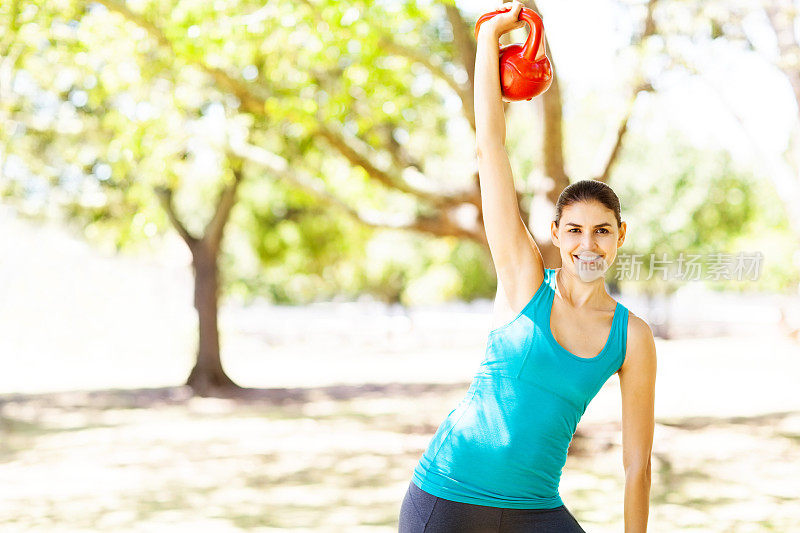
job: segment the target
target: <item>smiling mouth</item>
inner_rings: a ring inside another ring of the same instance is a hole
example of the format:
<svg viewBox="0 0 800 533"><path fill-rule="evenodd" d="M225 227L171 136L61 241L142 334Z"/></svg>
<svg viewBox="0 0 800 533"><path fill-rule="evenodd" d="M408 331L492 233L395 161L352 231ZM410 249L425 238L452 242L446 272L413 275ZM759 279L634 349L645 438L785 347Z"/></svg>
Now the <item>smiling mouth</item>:
<svg viewBox="0 0 800 533"><path fill-rule="evenodd" d="M591 262L600 260L603 256L599 256L593 257L590 259L582 259L577 255L573 254L572 256L574 260L587 262Z"/></svg>

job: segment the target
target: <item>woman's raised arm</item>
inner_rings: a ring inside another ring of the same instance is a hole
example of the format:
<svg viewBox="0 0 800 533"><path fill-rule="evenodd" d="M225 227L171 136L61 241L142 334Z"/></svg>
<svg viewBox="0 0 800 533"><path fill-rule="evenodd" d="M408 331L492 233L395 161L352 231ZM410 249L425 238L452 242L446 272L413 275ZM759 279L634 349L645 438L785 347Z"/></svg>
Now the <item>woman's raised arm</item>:
<svg viewBox="0 0 800 533"><path fill-rule="evenodd" d="M475 94L474 103L477 143L476 147L484 226L491 254L499 280L510 306L515 314L525 306L544 280L544 267L541 253L521 217L510 162L505 149L505 121L500 84L499 61L499 37L504 33L526 24L518 19L522 5L517 1L503 5L510 11L495 16L483 23L479 30L475 69Z"/></svg>

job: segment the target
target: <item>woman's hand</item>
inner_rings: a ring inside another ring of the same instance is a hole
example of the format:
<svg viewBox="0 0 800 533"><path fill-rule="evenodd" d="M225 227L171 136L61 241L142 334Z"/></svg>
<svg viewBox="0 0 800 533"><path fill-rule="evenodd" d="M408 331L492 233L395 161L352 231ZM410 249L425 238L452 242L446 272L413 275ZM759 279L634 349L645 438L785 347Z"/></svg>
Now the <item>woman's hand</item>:
<svg viewBox="0 0 800 533"><path fill-rule="evenodd" d="M496 42L502 34L526 25L525 21L519 20L519 15L523 5L517 0L511 2L505 2L499 9L507 12L498 14L482 23L479 30L478 39L480 40L482 36L487 36Z"/></svg>

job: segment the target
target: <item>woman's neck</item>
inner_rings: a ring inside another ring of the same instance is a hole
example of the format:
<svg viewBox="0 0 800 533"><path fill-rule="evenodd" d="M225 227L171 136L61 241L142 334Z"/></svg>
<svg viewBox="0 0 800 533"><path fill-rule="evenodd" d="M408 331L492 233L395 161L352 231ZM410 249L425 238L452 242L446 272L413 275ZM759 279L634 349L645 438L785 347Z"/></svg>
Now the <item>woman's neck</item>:
<svg viewBox="0 0 800 533"><path fill-rule="evenodd" d="M608 300L609 296L606 290L603 277L591 282L585 282L567 270L559 267L555 269L556 279L556 291L560 294L562 299L574 308L583 309L595 309L604 307Z"/></svg>

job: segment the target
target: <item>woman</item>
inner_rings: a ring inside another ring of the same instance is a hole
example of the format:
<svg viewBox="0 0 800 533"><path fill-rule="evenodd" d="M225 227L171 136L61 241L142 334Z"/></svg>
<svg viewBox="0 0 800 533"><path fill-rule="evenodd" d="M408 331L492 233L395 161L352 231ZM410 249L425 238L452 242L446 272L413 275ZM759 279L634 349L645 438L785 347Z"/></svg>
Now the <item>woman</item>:
<svg viewBox="0 0 800 533"><path fill-rule="evenodd" d="M494 319L483 360L465 396L441 424L415 468L400 509L400 533L541 532L566 533L584 531L559 496L558 485L573 433L589 402L613 373L619 374L622 402L623 456L625 475L624 513L625 533L645 533L649 511L650 461L654 427L655 347L652 332L646 323L607 294L602 276L623 243L626 231L616 194L602 182L587 179L567 186L559 197L550 237L560 251L562 267L546 270L541 255L519 212L510 164L504 148L505 129L498 68L498 39L504 33L525 24L518 20L521 3L503 5L509 11L487 20L479 31L476 64L475 108L479 170L485 231L499 280Z"/></svg>

